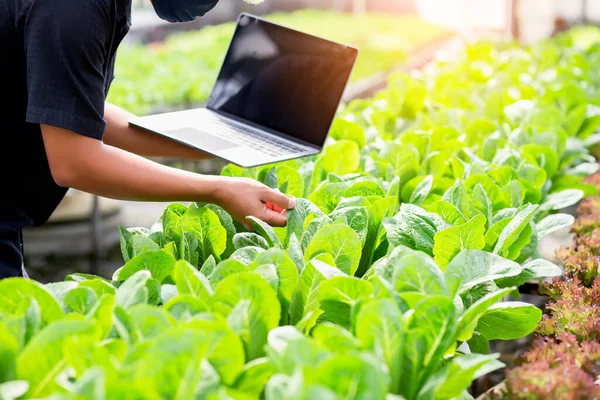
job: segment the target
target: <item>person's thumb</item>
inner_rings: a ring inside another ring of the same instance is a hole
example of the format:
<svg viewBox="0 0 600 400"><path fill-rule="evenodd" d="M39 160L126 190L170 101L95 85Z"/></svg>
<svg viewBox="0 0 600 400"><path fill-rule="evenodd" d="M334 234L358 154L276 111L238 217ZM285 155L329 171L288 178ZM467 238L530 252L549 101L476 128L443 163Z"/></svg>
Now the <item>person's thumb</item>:
<svg viewBox="0 0 600 400"><path fill-rule="evenodd" d="M284 210L292 209L296 206L296 201L292 198L291 198L284 194L274 189L269 189L271 190L266 191L261 200L266 203L271 203L277 207Z"/></svg>

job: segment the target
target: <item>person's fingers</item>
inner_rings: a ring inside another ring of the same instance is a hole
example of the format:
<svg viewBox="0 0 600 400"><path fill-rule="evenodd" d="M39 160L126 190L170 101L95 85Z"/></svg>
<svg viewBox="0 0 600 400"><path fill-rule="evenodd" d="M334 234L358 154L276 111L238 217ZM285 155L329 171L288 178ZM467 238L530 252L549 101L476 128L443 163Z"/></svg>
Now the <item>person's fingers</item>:
<svg viewBox="0 0 600 400"><path fill-rule="evenodd" d="M266 203L271 203L275 206L281 209L290 209L294 208L296 203L295 200L280 192L272 189L267 189L269 190L265 190L261 197L261 200Z"/></svg>
<svg viewBox="0 0 600 400"><path fill-rule="evenodd" d="M274 211L267 208L265 208L264 217L264 222L265 222L272 226L279 227L285 227L287 223L287 219L286 215Z"/></svg>

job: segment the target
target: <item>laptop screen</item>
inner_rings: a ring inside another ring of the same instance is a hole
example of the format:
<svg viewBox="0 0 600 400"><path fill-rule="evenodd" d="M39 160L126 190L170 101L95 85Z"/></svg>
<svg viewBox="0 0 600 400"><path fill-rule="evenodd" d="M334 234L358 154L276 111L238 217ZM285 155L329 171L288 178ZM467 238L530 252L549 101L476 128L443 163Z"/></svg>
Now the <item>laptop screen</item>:
<svg viewBox="0 0 600 400"><path fill-rule="evenodd" d="M355 62L358 50L286 28L243 14L240 19L218 78L208 103L209 109L231 115L317 146L323 146Z"/></svg>

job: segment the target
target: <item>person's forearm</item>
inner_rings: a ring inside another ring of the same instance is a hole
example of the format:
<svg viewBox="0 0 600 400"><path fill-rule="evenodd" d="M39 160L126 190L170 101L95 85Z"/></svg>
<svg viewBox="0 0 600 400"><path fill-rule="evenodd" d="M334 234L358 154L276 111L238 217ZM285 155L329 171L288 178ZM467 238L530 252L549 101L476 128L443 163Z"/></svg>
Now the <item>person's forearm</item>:
<svg viewBox="0 0 600 400"><path fill-rule="evenodd" d="M54 178L60 186L70 187L105 197L128 200L157 201L202 201L213 202L218 201L217 196L221 178L214 176L205 176L168 167L93 139L80 136L73 133L60 130L52 136L45 134L44 139L47 146L52 145L51 141L56 139L57 134L73 136L70 145L61 150L59 146L53 146L53 156L49 159ZM65 154L56 154L60 150Z"/></svg>
<svg viewBox="0 0 600 400"><path fill-rule="evenodd" d="M133 115L110 103L105 103L105 117L107 125L103 140L106 144L141 156L152 157L167 157L191 159L206 159L212 157L208 154L160 136L129 125L128 120Z"/></svg>

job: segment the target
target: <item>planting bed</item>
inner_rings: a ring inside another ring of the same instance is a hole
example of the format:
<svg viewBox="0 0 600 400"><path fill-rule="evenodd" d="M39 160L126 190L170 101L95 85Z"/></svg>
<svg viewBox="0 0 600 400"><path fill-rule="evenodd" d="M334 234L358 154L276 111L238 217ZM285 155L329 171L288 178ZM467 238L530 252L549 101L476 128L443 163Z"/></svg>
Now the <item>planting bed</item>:
<svg viewBox="0 0 600 400"><path fill-rule="evenodd" d="M110 280L83 274L69 275L64 282L43 285L18 278L0 281L0 398L115 399L469 399L472 381L504 367L497 353L490 354L490 343L524 338L536 330L556 337L528 355L530 366L509 374L507 398L543 399L543 393L529 390L528 376L549 378L547 388L561 372L575 379L596 370L596 327L582 312L596 313L597 283L593 283L597 270L580 261L599 246L566 252L566 276L544 287L552 302L547 317L534 305L515 299L521 284L561 275L561 268L538 257L537 244L542 237L573 224L574 217L557 212L598 191L595 185L582 181L599 169L588 148L599 141L600 45L582 45L580 30L525 48L516 44L498 46L483 42L469 47L458 61L436 63L413 76L398 74L373 99L352 101L339 115L325 151L316 157L248 170L227 166L223 175L253 177L298 199L296 208L288 213L288 227L274 229L252 217L253 232L248 232L223 209L210 204L170 205L153 228L120 229L124 266ZM549 349L573 360L557 369L553 360L541 364ZM579 220L576 232L589 232L596 222L594 218ZM593 393L597 386L587 378L574 389ZM598 201L588 200L584 209L592 210ZM588 246L596 237L578 238ZM598 32L585 30L585 38Z"/></svg>

